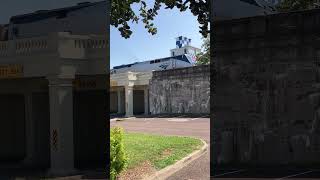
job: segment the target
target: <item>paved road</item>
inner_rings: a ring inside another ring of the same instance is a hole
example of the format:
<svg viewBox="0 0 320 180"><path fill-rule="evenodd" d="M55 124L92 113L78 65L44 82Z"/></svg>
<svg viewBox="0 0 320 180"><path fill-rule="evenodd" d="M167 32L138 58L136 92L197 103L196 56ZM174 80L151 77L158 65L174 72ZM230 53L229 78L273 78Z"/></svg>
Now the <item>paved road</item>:
<svg viewBox="0 0 320 180"><path fill-rule="evenodd" d="M106 180L107 175L105 169L93 170L84 170L79 172L78 174L69 176L51 178L47 177L46 171L44 170L28 169L22 168L24 169L18 168L0 168L0 180L45 180L43 179L50 180L79 180L77 179L86 180Z"/></svg>
<svg viewBox="0 0 320 180"><path fill-rule="evenodd" d="M320 169L314 169L287 167L282 167L280 168L258 168L252 169L254 168L246 169L244 168L240 169L224 168L226 169L218 168L213 168L214 172L214 174L213 179L217 180L240 179L256 180L257 179L261 180L265 179L274 180L283 180L287 179L294 180L292 179L303 180L315 180L315 179L319 180L320 178Z"/></svg>
<svg viewBox="0 0 320 180"><path fill-rule="evenodd" d="M111 126L121 126L128 131L135 132L140 132L157 134L191 136L201 138L209 144L210 142L210 119L208 118L187 117L175 115L177 116L149 117L144 117L128 119L124 121L115 121L111 122ZM287 179L294 180L320 180L320 167L311 169L290 167L284 168L267 168L269 169L261 168L230 168L212 167L213 172L213 176L211 179L218 180L235 180L233 179L242 180L283 180ZM186 167L179 171L169 178L169 180L195 180L210 179L209 173L210 173L210 169L209 165L210 159L210 151Z"/></svg>
<svg viewBox="0 0 320 180"><path fill-rule="evenodd" d="M111 126L121 126L126 130L130 132L140 132L154 134L173 135L188 136L200 138L207 142L210 146L210 119L204 116L196 117L189 117L178 115L173 117L171 116L142 117L128 119L124 121L111 121ZM208 152L182 169L171 176L168 180L205 180L210 179L210 152Z"/></svg>

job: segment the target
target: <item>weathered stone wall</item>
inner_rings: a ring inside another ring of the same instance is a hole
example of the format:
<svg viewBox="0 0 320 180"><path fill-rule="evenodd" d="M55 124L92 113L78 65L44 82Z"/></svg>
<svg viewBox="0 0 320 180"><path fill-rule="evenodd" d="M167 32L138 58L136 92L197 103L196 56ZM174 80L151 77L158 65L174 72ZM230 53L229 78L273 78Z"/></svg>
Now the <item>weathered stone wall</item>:
<svg viewBox="0 0 320 180"><path fill-rule="evenodd" d="M296 164L301 165L320 164L320 128L319 124L320 112L320 75L319 71L320 59L320 10L316 10L255 17L235 20L216 22L214 26L213 42L213 60L216 65L215 83L213 109L214 116L212 133L213 159L215 164L236 164L269 165Z"/></svg>
<svg viewBox="0 0 320 180"><path fill-rule="evenodd" d="M210 114L210 66L193 66L195 67L182 68L170 70L161 71L157 71L153 72L153 76L150 82L150 95L149 99L150 103L150 111L152 114L169 113L181 113L204 114Z"/></svg>

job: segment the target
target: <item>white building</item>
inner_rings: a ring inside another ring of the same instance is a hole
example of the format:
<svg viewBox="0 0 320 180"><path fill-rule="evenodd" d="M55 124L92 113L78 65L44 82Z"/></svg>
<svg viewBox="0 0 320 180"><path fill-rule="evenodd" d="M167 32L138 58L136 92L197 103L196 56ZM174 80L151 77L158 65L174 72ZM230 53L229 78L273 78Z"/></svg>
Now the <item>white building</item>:
<svg viewBox="0 0 320 180"><path fill-rule="evenodd" d="M155 70L162 70L178 68L193 66L195 64L196 60L196 54L200 53L201 49L194 47L190 45L191 41L192 40L185 37L181 36L177 38L176 39L176 48L170 50L171 57L168 57L151 60L141 62L137 62L113 67L111 71L112 74L118 73L122 73L130 71L133 72L145 72Z"/></svg>
<svg viewBox="0 0 320 180"><path fill-rule="evenodd" d="M170 50L172 58L174 56L182 55L186 54L192 57L192 64L195 60L195 56L202 51L198 48L191 46L191 39L186 38L186 37L181 36L176 38L176 48Z"/></svg>
<svg viewBox="0 0 320 180"><path fill-rule="evenodd" d="M110 77L110 84L111 88L110 93L110 112L117 114L124 114L129 117L135 114L149 114L149 81L152 77L152 71L171 69L187 67L193 66L196 60L195 55L201 51L200 49L195 47L191 46L191 39L181 36L176 39L176 48L170 50L171 57L169 57L146 61L142 62L138 62L119 66L115 66L111 71L112 73Z"/></svg>

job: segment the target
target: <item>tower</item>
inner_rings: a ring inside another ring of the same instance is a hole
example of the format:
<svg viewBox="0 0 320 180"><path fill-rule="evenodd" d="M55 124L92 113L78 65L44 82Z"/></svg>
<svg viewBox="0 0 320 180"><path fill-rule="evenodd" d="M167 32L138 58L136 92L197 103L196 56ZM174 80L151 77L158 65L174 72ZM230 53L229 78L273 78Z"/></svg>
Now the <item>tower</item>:
<svg viewBox="0 0 320 180"><path fill-rule="evenodd" d="M201 52L201 49L191 46L191 39L187 38L187 37L180 36L176 38L176 48L170 50L171 56L172 57L176 56L185 55L191 58L191 63L194 63L196 60L196 55Z"/></svg>
<svg viewBox="0 0 320 180"><path fill-rule="evenodd" d="M187 45L190 45L191 43L191 39L189 39L186 37L180 36L176 38L176 48L181 48Z"/></svg>

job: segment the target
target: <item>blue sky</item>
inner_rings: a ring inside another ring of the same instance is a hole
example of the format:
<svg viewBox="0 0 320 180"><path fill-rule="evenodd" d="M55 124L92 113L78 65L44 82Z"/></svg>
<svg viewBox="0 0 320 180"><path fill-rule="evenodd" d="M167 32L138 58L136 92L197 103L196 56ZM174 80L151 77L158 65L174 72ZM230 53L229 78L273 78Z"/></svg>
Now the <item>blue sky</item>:
<svg viewBox="0 0 320 180"><path fill-rule="evenodd" d="M175 38L179 36L185 36L192 39L191 44L193 46L201 48L202 41L202 37L199 31L199 24L196 17L188 10L184 12L181 12L175 8L171 10L169 9L165 9L162 7L159 11L158 15L154 21L154 25L157 27L158 31L156 35L150 35L144 27L142 22L139 22L139 24L130 24L131 29L133 33L129 39L121 38L120 32L115 28L111 26L110 37L110 67L140 61L150 60L158 58L166 57L170 56L170 49L175 48ZM135 5L133 8L137 9Z"/></svg>

